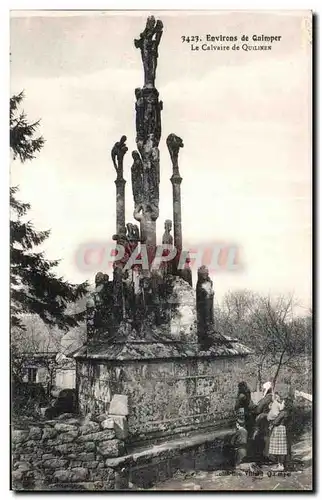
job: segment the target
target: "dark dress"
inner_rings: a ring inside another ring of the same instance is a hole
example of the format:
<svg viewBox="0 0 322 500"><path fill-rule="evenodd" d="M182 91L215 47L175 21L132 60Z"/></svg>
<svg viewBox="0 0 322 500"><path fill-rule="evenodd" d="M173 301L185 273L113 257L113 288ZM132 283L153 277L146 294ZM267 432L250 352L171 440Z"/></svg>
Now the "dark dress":
<svg viewBox="0 0 322 500"><path fill-rule="evenodd" d="M251 396L250 391L246 393L238 393L235 406L235 411L240 419L242 413L245 423L245 427L249 437L253 430L254 423L253 404L251 400Z"/></svg>
<svg viewBox="0 0 322 500"><path fill-rule="evenodd" d="M271 392L264 396L253 410L256 417L255 422L255 429L253 437L254 441L254 455L255 461L260 463L265 461L268 455L269 435L269 424L267 420L267 415L269 411L269 407L272 400L272 396Z"/></svg>

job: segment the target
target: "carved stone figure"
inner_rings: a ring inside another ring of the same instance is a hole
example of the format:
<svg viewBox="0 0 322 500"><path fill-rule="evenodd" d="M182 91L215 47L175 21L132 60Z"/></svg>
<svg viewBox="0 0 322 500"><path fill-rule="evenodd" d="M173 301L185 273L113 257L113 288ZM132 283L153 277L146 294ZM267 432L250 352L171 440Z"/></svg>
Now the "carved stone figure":
<svg viewBox="0 0 322 500"><path fill-rule="evenodd" d="M166 221L165 219L164 227L165 231L162 238L162 244L165 245L173 246L173 237L170 233L172 229L172 221L168 219ZM171 274L172 274L173 268L173 261L167 261L162 263L163 264L162 266L164 271L164 275ZM166 249L163 250L163 255L169 255L170 250Z"/></svg>
<svg viewBox="0 0 322 500"><path fill-rule="evenodd" d="M137 151L132 152L133 163L131 169L132 187L132 191L134 200L135 208L135 212L140 206L140 209L142 204L143 198L143 166L141 157Z"/></svg>
<svg viewBox="0 0 322 500"><path fill-rule="evenodd" d="M109 280L109 277L106 273L98 272L95 277L95 290L93 294L95 312L94 317L94 325L95 329L103 329L108 330L110 325L111 311L113 300L112 284Z"/></svg>
<svg viewBox="0 0 322 500"><path fill-rule="evenodd" d="M145 107L145 103L143 95L143 92L141 88L136 88L135 90L136 102L135 106L136 116L136 133L137 131L136 142L139 144L144 141L145 135L144 127Z"/></svg>
<svg viewBox="0 0 322 500"><path fill-rule="evenodd" d="M162 244L173 245L173 238L171 234L170 233L172 229L172 221L168 219L166 221L165 219L164 227L165 231L162 238Z"/></svg>
<svg viewBox="0 0 322 500"><path fill-rule="evenodd" d="M212 340L211 336L213 332L214 322L214 311L213 306L214 296L213 283L209 276L209 269L205 266L201 266L198 270L198 279L196 289L197 322L198 324L198 339L202 349L207 349L210 347Z"/></svg>
<svg viewBox="0 0 322 500"><path fill-rule="evenodd" d="M145 30L140 34L140 38L134 40L135 47L140 49L144 70L144 87L154 87L158 55L158 48L163 32L163 24L161 20L155 21L154 15L147 18Z"/></svg>
<svg viewBox="0 0 322 500"><path fill-rule="evenodd" d="M111 154L112 159L117 175L117 179L122 181L123 177L123 162L124 156L128 150L128 149L125 143L127 139L127 138L124 134L119 141L120 142L116 142L112 149Z"/></svg>
<svg viewBox="0 0 322 500"><path fill-rule="evenodd" d="M155 89L149 89L148 93L146 93L145 102L146 102L144 112L144 139L146 139L150 136L152 140L153 147L158 147L161 135L161 110L163 109L163 105L162 101L159 102L158 98L159 92Z"/></svg>
<svg viewBox="0 0 322 500"><path fill-rule="evenodd" d="M172 133L167 137L166 143L170 154L170 155L173 167L173 175L175 175L179 176L178 158L179 150L184 146L183 142L181 138Z"/></svg>
<svg viewBox="0 0 322 500"><path fill-rule="evenodd" d="M131 223L127 223L126 225L127 229L127 236L129 253L132 254L133 252L137 246L140 240L140 233L139 229L137 225Z"/></svg>

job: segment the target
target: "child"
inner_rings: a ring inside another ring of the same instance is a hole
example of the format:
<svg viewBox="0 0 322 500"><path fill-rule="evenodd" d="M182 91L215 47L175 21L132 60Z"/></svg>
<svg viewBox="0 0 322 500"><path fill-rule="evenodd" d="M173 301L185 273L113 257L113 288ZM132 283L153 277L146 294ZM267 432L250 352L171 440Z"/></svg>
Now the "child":
<svg viewBox="0 0 322 500"><path fill-rule="evenodd" d="M248 434L245 428L245 423L244 419L237 418L236 423L236 431L231 440L231 444L234 450L235 466L236 469L240 468L241 464L244 460L247 454L247 444Z"/></svg>

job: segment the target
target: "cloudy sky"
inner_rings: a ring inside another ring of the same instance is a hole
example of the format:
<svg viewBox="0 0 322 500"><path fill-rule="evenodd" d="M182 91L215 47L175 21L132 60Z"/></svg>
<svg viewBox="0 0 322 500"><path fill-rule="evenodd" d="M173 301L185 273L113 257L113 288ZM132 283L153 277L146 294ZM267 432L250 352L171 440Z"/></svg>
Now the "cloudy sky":
<svg viewBox="0 0 322 500"><path fill-rule="evenodd" d="M305 20L309 12L252 13L232 12L163 12L158 13L165 26L160 46L156 85L164 104L162 116L160 207L157 232L160 243L165 219L172 218L171 162L164 140L171 131L183 138L184 148L181 153L183 240L186 248L222 241L239 245L244 270L213 274L218 299L228 290L244 288L275 294L294 292L305 307L311 303L311 140L310 77L311 49ZM77 266L76 255L79 245L99 240L110 243L115 230L115 174L109 151L122 134L127 135L129 152L135 148L134 88L143 85L143 70L139 51L134 48L133 40L143 30L148 12L97 12L88 13L14 13L11 20L11 93L25 90L24 108L30 120L41 118L40 131L47 143L35 161L24 165L14 162L11 169L11 184L20 186L20 197L33 205L29 217L39 229L51 228L51 235L44 247L49 258L62 258L58 272L74 282L92 279L96 271L86 272ZM190 44L182 42L181 35L200 35L204 40L207 35L276 35L282 37L280 42L273 42L272 51L190 51ZM130 175L131 155L125 156L126 200L126 220L134 222Z"/></svg>

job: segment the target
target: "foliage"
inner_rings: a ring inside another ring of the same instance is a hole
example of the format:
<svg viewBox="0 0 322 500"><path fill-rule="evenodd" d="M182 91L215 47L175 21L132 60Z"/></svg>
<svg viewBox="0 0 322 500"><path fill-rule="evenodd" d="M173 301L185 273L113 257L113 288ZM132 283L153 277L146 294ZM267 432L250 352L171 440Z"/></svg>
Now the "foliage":
<svg viewBox="0 0 322 500"><path fill-rule="evenodd" d="M274 367L275 373L272 381L275 386L282 366L295 366L300 356L304 354L311 354L312 336L312 318L310 314L304 318L295 315L296 302L293 297L278 297L273 299L269 296L265 296L246 290L239 290L225 295L222 305L218 307L215 315L218 330L240 340L251 347L255 355L258 383L262 385L262 373L264 365Z"/></svg>
<svg viewBox="0 0 322 500"><path fill-rule="evenodd" d="M31 221L25 220L30 208L29 203L23 203L16 198L18 187L10 187L10 195L11 218L10 225L10 246L11 260L10 264L11 278L11 321L13 327L25 328L20 317L26 313L37 314L46 325L65 330L72 327L76 327L79 321L83 319L85 313L71 314L66 313L69 304L74 302L85 294L87 290L87 282L75 286L61 277L57 277L53 270L59 265L59 260L48 260L38 248L50 235L50 231L37 231ZM10 98L10 146L14 160L19 158L22 163L34 158L44 145L43 136L35 136L40 122L29 122L24 112L18 111L25 95L21 93Z"/></svg>

